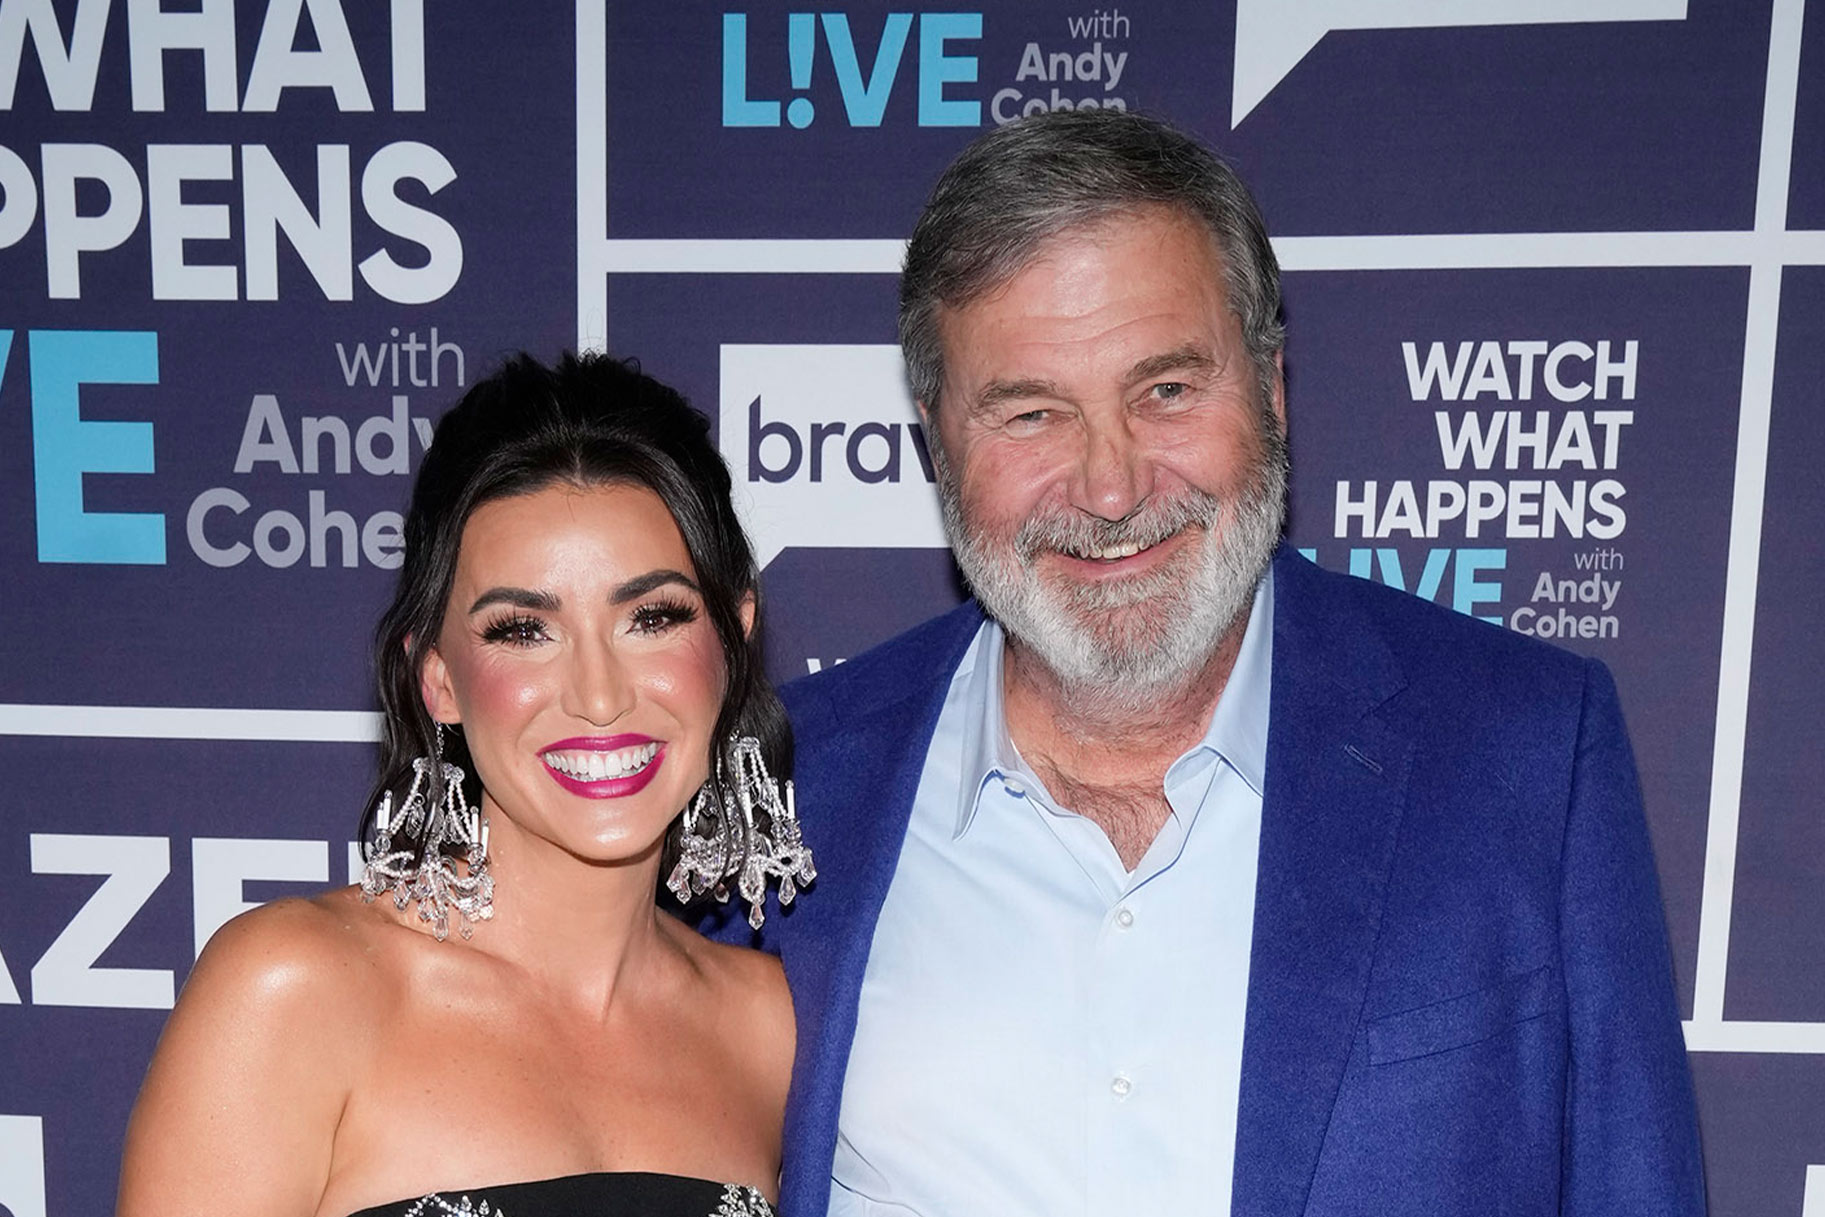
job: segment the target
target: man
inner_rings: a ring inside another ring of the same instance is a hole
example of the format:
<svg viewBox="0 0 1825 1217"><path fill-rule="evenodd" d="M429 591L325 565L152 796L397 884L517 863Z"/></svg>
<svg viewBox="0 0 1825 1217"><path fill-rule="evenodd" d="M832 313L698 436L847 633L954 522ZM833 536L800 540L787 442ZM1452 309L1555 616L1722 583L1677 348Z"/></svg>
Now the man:
<svg viewBox="0 0 1825 1217"><path fill-rule="evenodd" d="M1079 110L986 133L944 174L912 237L901 293L901 340L935 460L948 534L976 601L786 692L799 743L798 797L821 868L816 893L767 925L762 944L782 954L799 1016L798 1066L787 1118L783 1211L804 1214L1685 1214L1704 1208L1692 1104L1645 824L1612 684L1602 667L1361 580L1324 573L1279 545L1287 483L1278 270L1255 206L1228 168L1182 134L1136 115Z"/></svg>

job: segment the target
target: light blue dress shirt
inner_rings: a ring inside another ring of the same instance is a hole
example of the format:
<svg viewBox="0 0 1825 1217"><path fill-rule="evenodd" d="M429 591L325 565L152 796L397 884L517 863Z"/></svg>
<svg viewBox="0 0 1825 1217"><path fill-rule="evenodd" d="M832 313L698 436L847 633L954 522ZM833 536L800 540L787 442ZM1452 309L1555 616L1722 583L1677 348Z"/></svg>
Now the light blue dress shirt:
<svg viewBox="0 0 1825 1217"><path fill-rule="evenodd" d="M1102 1216L1229 1213L1269 710L1273 593L1271 572L1261 583L1233 672L1203 739L1168 767L1164 788L1171 815L1134 871L1128 871L1098 825L1055 804L1009 738L1003 711L1003 634L992 620L982 627L953 677L923 769L904 846L872 943L840 1112L831 1217Z"/></svg>

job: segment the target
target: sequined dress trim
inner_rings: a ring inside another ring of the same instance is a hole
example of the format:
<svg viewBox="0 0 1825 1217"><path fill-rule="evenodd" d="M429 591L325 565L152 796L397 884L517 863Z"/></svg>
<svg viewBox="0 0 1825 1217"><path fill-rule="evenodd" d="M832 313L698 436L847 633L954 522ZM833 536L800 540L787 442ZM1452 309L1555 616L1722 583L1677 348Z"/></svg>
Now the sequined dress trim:
<svg viewBox="0 0 1825 1217"><path fill-rule="evenodd" d="M613 1217L617 1214L642 1217L779 1217L761 1191L750 1185L726 1184L674 1176L609 1173L431 1194L413 1200L361 1211L353 1217Z"/></svg>
<svg viewBox="0 0 1825 1217"><path fill-rule="evenodd" d="M775 1217L774 1210L761 1192L751 1186L730 1184L725 1186L722 1202L712 1217Z"/></svg>

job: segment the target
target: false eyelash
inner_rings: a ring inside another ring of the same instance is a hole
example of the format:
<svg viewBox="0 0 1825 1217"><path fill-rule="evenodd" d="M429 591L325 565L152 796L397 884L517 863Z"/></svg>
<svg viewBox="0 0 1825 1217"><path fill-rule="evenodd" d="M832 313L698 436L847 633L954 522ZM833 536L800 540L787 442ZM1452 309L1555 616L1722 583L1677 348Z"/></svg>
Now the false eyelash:
<svg viewBox="0 0 1825 1217"><path fill-rule="evenodd" d="M526 645L541 638L544 633L544 622L537 618L521 614L515 614L495 620L483 628L481 636L485 642L515 645Z"/></svg>
<svg viewBox="0 0 1825 1217"><path fill-rule="evenodd" d="M636 628L650 632L676 625L688 624L698 619L699 611L694 605L680 599L662 599L645 603L636 608L631 615Z"/></svg>

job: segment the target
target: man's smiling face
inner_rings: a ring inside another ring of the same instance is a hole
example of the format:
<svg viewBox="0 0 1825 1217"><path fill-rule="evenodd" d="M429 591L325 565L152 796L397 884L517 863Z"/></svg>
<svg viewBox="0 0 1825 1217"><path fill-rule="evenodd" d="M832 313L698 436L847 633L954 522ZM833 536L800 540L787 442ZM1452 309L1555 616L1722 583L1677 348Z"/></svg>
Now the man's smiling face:
<svg viewBox="0 0 1825 1217"><path fill-rule="evenodd" d="M1202 667L1246 608L1277 541L1283 514L1285 476L1278 377L1270 410L1262 410L1260 379L1226 299L1221 258L1205 228L1174 211L1119 214L1051 238L1022 270L989 295L940 314L945 373L940 408L927 419L941 442L946 520L959 561L985 607L1065 683L1143 696L1174 686Z"/></svg>

